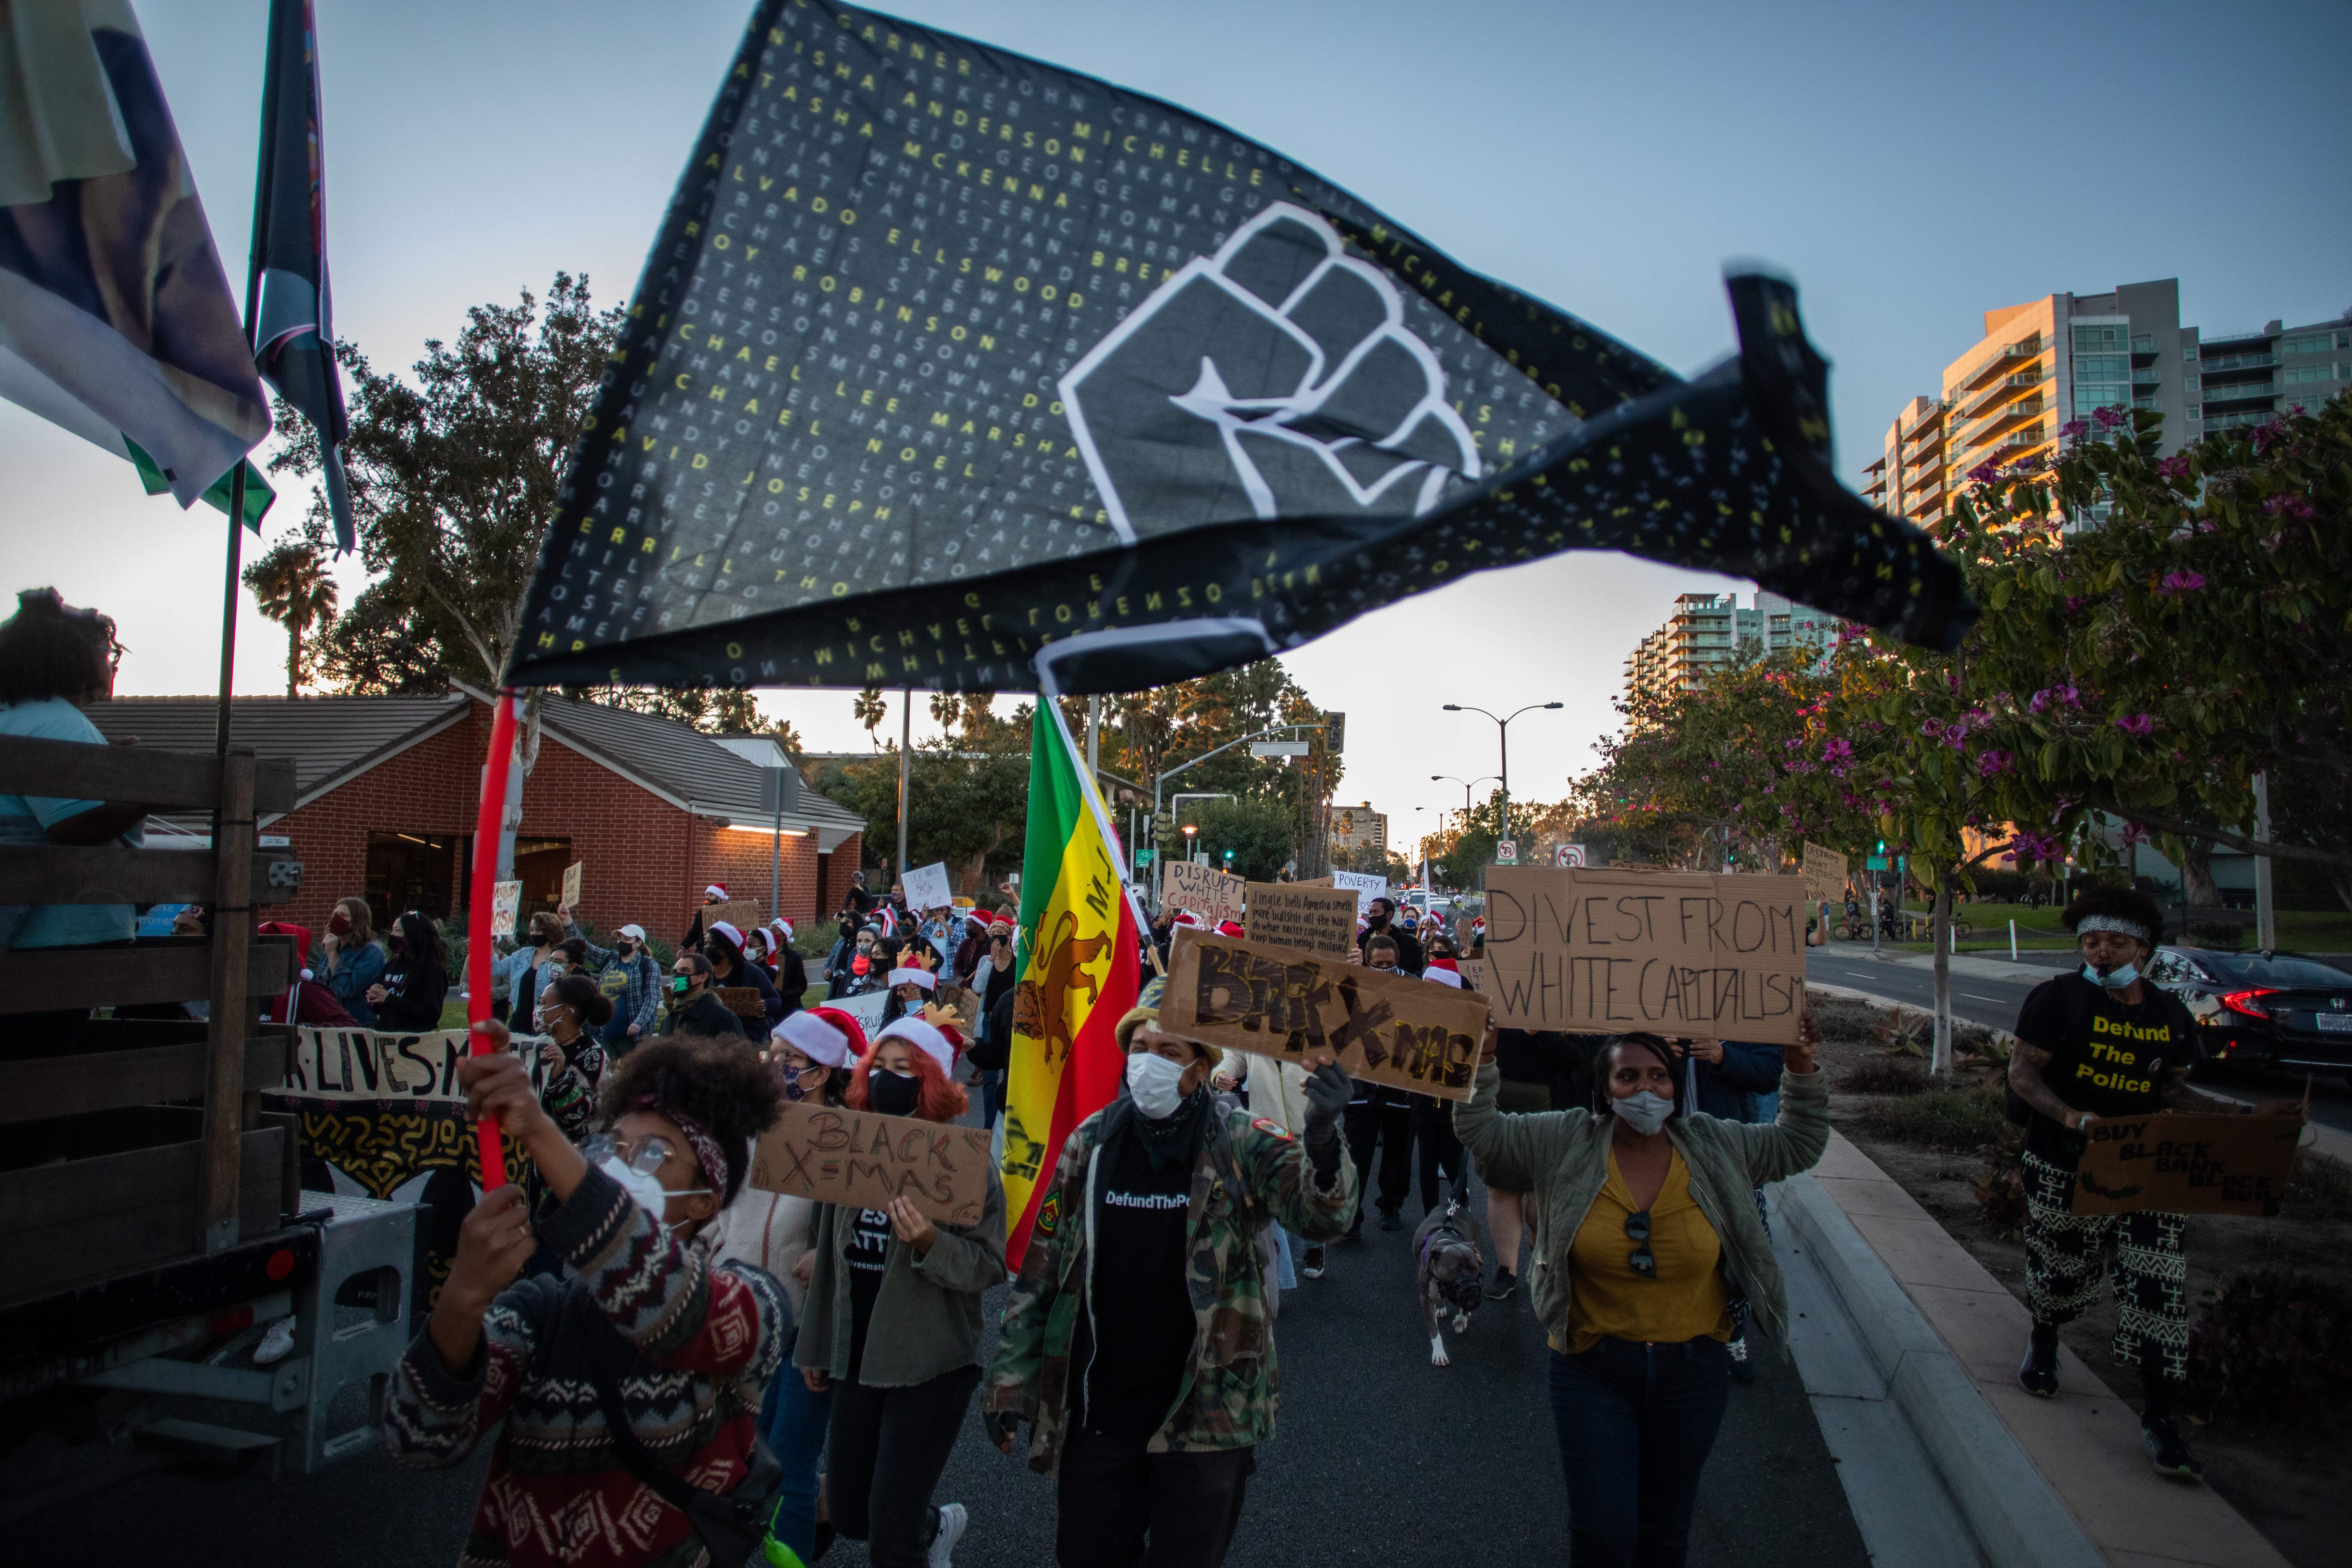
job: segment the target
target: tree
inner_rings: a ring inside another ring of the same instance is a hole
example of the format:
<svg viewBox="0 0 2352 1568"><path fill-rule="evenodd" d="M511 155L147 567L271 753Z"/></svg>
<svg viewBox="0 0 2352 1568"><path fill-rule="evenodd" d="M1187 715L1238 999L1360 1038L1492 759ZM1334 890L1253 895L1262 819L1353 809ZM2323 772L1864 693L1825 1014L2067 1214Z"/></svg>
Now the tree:
<svg viewBox="0 0 2352 1568"><path fill-rule="evenodd" d="M672 689L640 687L612 687L566 692L579 700L594 701L633 711L655 714L710 734L751 734L781 732L791 737L788 753L797 750L798 737L786 721L771 727L765 721L757 702L749 691L733 689Z"/></svg>
<svg viewBox="0 0 2352 1568"><path fill-rule="evenodd" d="M352 391L350 433L344 454L363 563L377 576L326 637L320 667L347 691L442 690L451 676L494 682L519 633L522 597L554 509L556 490L607 364L623 312L593 309L586 279L558 272L543 306L526 289L516 306L477 305L454 342L428 340L408 379L377 374L353 344L336 344ZM280 425L293 435L271 468L306 477L320 471L318 439L306 420ZM303 528L312 544L323 544L329 525L322 498L315 498Z"/></svg>
<svg viewBox="0 0 2352 1568"><path fill-rule="evenodd" d="M960 743L943 738L919 742L908 757L908 826L909 863L948 862L968 890L982 895L1003 873L1018 869L1024 848L1029 777L1029 705L1023 703L1010 721L997 720L984 709L967 710L966 734ZM898 814L898 747L892 743L870 758L828 763L814 781L816 790L865 818L868 845L894 842Z"/></svg>
<svg viewBox="0 0 2352 1568"><path fill-rule="evenodd" d="M327 573L323 549L308 540L291 539L280 542L246 567L242 581L255 595L262 614L286 627L289 637L287 696L297 697L306 671L304 637L314 625L324 628L333 624L339 598L338 585Z"/></svg>
<svg viewBox="0 0 2352 1568"><path fill-rule="evenodd" d="M868 731L870 744L880 746L875 733L887 716L887 709L879 689L869 687L860 691L853 700L853 717L858 720Z"/></svg>
<svg viewBox="0 0 2352 1568"><path fill-rule="evenodd" d="M1254 880L1271 881L1279 878L1294 853L1293 816L1285 805L1275 800L1258 799L1204 800L1189 806L1185 815L1198 828L1196 838L1202 857L1213 865Z"/></svg>

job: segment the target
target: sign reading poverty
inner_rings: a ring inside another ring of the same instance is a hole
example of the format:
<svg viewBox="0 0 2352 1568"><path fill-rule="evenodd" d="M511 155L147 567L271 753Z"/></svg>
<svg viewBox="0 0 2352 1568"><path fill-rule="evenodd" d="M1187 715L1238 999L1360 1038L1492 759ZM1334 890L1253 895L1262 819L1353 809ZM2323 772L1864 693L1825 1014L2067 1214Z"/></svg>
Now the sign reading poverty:
<svg viewBox="0 0 2352 1568"><path fill-rule="evenodd" d="M1484 949L1487 986L1506 1021L1516 1027L1588 1033L1648 1031L1679 1037L1735 1038L1769 1044L1794 1044L1804 1002L1806 895L1801 878L1525 867L1492 868L1487 875L1487 922Z"/></svg>
<svg viewBox="0 0 2352 1568"><path fill-rule="evenodd" d="M1169 104L964 38L824 0L760 0L662 218L543 542L507 684L1024 688L1039 648L1075 634L1206 620L1199 637L1122 638L1066 675L1065 691L1130 690L1261 658L1475 569L1577 549L1616 549L1731 574L1939 647L1955 644L1973 616L1957 571L1916 529L1873 510L1832 475L1825 362L1804 339L1790 284L1754 273L1727 280L1740 357L1692 383L1590 325L1483 276L1279 153Z"/></svg>
<svg viewBox="0 0 2352 1568"><path fill-rule="evenodd" d="M992 1139L988 1131L802 1102L786 1104L776 1121L757 1142L748 1182L752 1187L828 1203L878 1209L902 1195L933 1221L961 1226L977 1225L984 1212Z"/></svg>
<svg viewBox="0 0 2352 1568"><path fill-rule="evenodd" d="M2072 1214L2095 1215L2149 1210L2160 1213L2275 1216L2287 1188L2304 1120L2300 1117L2167 1113L2149 1116L2093 1119L2083 1131L2087 1143L2078 1166Z"/></svg>
<svg viewBox="0 0 2352 1568"><path fill-rule="evenodd" d="M1389 883L1385 876L1342 870L1333 870L1328 880L1336 888L1351 890L1357 894L1359 915L1368 913L1372 900L1390 898Z"/></svg>
<svg viewBox="0 0 2352 1568"><path fill-rule="evenodd" d="M1248 882L1242 878L1221 870L1205 862L1173 859L1162 862L1160 896L1163 906L1171 906L1195 913L1212 928L1223 921L1243 920Z"/></svg>
<svg viewBox="0 0 2352 1568"><path fill-rule="evenodd" d="M1253 940L1343 960L1355 947L1358 910L1357 894L1345 888L1296 884L1251 882L1246 885L1247 908L1244 925Z"/></svg>
<svg viewBox="0 0 2352 1568"><path fill-rule="evenodd" d="M1451 1100L1466 1100L1489 1013L1487 998L1404 974L1385 973L1297 949L1180 929L1175 937L1160 1018L1162 1030L1288 1062L1328 1052L1352 1077Z"/></svg>

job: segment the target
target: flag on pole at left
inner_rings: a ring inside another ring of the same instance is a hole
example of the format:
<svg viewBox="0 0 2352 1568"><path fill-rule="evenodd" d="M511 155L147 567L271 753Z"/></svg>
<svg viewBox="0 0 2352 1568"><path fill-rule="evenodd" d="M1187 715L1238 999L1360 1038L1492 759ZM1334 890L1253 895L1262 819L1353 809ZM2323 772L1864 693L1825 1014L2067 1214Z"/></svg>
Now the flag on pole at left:
<svg viewBox="0 0 2352 1568"><path fill-rule="evenodd" d="M0 60L0 395L132 462L186 508L203 497L227 510L227 476L270 430L268 409L232 294L147 47L128 0L72 0L14 9L10 53ZM269 493L247 464L247 524L257 528Z"/></svg>

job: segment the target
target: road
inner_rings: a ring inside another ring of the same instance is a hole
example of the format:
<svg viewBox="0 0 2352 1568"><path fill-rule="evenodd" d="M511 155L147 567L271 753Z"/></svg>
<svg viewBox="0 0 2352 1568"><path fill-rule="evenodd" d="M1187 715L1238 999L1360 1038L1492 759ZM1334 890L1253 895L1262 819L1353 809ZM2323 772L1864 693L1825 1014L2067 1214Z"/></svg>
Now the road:
<svg viewBox="0 0 2352 1568"><path fill-rule="evenodd" d="M2015 1026L2018 1011L2032 984L2075 966L2074 955L2067 952L2025 952L2012 969L2006 959L1990 961L1972 954L1966 961L1971 973L1954 973L1950 982L1954 1015L1969 1021L2005 1029ZM1853 988L1927 1010L1934 1006L1934 979L1927 957L1907 954L1900 961L1873 960L1866 944L1837 944L1808 952L1807 974L1811 982ZM2300 1075L2257 1068L2227 1067L2202 1070L2197 1087L2213 1094L2249 1102L2305 1093L2305 1079ZM2352 1083L2340 1077L2319 1077L2311 1082L2311 1120L2319 1124L2352 1133Z"/></svg>
<svg viewBox="0 0 2352 1568"><path fill-rule="evenodd" d="M1567 1508L1545 1394L1546 1348L1526 1296L1485 1307L1465 1336L1448 1336L1453 1365L1433 1368L1414 1299L1410 1241L1419 1205L1407 1204L1408 1228L1333 1248L1328 1274L1286 1294L1276 1331L1284 1383L1278 1436L1261 1450L1238 1541L1228 1561L1235 1568L1369 1568L1402 1560L1549 1563L1563 1561ZM485 1461L437 1475L403 1470L372 1451L312 1478L202 1479L159 1471L15 1523L0 1535L0 1564L111 1563L166 1558L177 1567L391 1568L455 1563ZM1690 1560L1723 1568L1803 1562L1814 1568L1864 1568L1869 1560L1796 1368L1762 1346L1759 1381L1733 1388L1730 1410L1702 1485ZM969 1419L937 1497L969 1506L973 1525L955 1560L961 1568L1034 1568L1052 1560L1053 1484L990 1447ZM839 1568L864 1568L863 1545L844 1542L825 1560ZM1003 1290L991 1294L989 1321L1001 1311Z"/></svg>

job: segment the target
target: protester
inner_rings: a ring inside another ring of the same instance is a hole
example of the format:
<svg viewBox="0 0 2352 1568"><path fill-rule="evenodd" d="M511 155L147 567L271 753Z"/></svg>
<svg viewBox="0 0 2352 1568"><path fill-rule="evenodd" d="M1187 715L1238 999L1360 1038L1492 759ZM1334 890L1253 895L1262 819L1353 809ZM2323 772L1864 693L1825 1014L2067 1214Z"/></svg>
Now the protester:
<svg viewBox="0 0 2352 1568"><path fill-rule="evenodd" d="M1003 1108L1011 1042L1012 1001L1016 973L1013 952L1014 926L1009 920L998 919L987 927L987 942L971 973L969 984L974 994L978 1010L976 1044L968 1055L980 1074L983 1103L983 1126L992 1127Z"/></svg>
<svg viewBox="0 0 2352 1568"><path fill-rule="evenodd" d="M648 939L643 926L632 923L617 928L614 948L607 952L591 946L587 954L591 968L595 968L598 988L612 1005L611 1016L599 1039L614 1060L656 1032L661 1001L662 968L648 950Z"/></svg>
<svg viewBox="0 0 2352 1568"><path fill-rule="evenodd" d="M887 969L878 963L880 936L877 927L865 926L856 931L846 961L835 971L828 988L828 1001L866 994L881 986Z"/></svg>
<svg viewBox="0 0 2352 1568"><path fill-rule="evenodd" d="M742 1036L742 1021L712 994L713 975L711 962L701 952L681 952L673 963L668 1002L670 1032L708 1037Z"/></svg>
<svg viewBox="0 0 2352 1568"><path fill-rule="evenodd" d="M1748 1128L1688 1110L1674 1051L1654 1035L1616 1036L1604 1049L1592 1108L1538 1114L1501 1113L1492 1026L1467 1103L1455 1107L1455 1128L1491 1184L1508 1177L1539 1210L1535 1308L1549 1345L1549 1394L1570 1501L1570 1563L1577 1568L1636 1563L1675 1568L1685 1562L1698 1480L1727 1404L1731 1291L1745 1292L1763 1325L1784 1342L1789 1315L1777 1263L1750 1194L1755 1187L1812 1167L1827 1144L1826 1087L1812 1060L1821 1032L1810 1011L1800 1018L1800 1044L1787 1047L1779 1121L1770 1128Z"/></svg>
<svg viewBox="0 0 2352 1568"><path fill-rule="evenodd" d="M773 961L772 977L782 1004L782 1016L788 1016L803 1008L810 984L803 958L793 945L796 929L791 921L780 916L771 921L768 927Z"/></svg>
<svg viewBox="0 0 2352 1568"><path fill-rule="evenodd" d="M1453 1127L1450 1102L1428 1094L1407 1092L1402 1096L1409 1108L1411 1141L1413 1148L1419 1194L1424 1216L1435 1211L1444 1200L1444 1187L1449 1184L1459 1193L1466 1193L1466 1154ZM1433 942L1422 978L1457 989L1466 988L1449 943Z"/></svg>
<svg viewBox="0 0 2352 1568"><path fill-rule="evenodd" d="M782 1467L772 1533L803 1563L814 1563L830 1539L830 1527L819 1524L819 1473L832 1407L832 1391L811 1388L793 1364L789 1342L765 1393L760 1431ZM788 1015L771 1037L768 1058L778 1075L786 1102L845 1106L855 1064L867 1048L864 1030L853 1015L822 1006ZM806 1198L761 1194L773 1210L761 1235L775 1237L777 1267L771 1270L782 1279L797 1323L803 1317L806 1286L814 1264L811 1251L817 1205Z"/></svg>
<svg viewBox="0 0 2352 1568"><path fill-rule="evenodd" d="M382 981L364 994L376 1015L377 1027L390 1031L424 1032L438 1030L450 980L448 952L436 924L417 911L403 912L387 939L387 971Z"/></svg>
<svg viewBox="0 0 2352 1568"><path fill-rule="evenodd" d="M2192 1021L2180 999L2145 982L2141 971L2164 938L2162 912L2153 900L2134 889L2097 886L2073 900L2060 918L2076 934L2084 966L2036 985L2021 1008L2007 1079L2027 1118L2021 1173L2026 1195L2027 1299L2033 1322L2019 1381L2031 1394L2052 1398L2058 1390L2058 1330L2096 1301L2111 1273L2119 1315L2110 1348L2116 1363L2139 1368L2143 1389L2142 1444L2158 1472L2191 1480L2203 1469L2184 1447L2175 1413L2176 1393L2187 1372L2189 1321L2182 1216L2147 1210L2097 1217L2071 1213L2076 1167L2087 1143L2082 1130L2095 1120L2152 1115L2162 1110L2300 1115L2299 1101L2275 1099L2257 1108L2208 1097L2188 1088L2188 1069L2198 1055Z"/></svg>
<svg viewBox="0 0 2352 1568"><path fill-rule="evenodd" d="M573 970L552 978L537 997L536 1016L547 1040L538 1047L549 1071L541 1092L541 1107L569 1139L576 1143L588 1135L593 1124L597 1093L606 1071L607 1057L594 1032L611 1020L613 1004L585 973Z"/></svg>
<svg viewBox="0 0 2352 1568"><path fill-rule="evenodd" d="M1573 1105L1565 1093L1577 1053L1576 1037L1556 1032L1501 1028L1498 1033L1496 1058L1499 1070L1498 1110L1507 1114L1528 1115ZM1495 1248L1496 1278L1488 1291L1489 1300L1508 1300L1517 1295L1521 1244L1534 1215L1526 1193L1481 1165L1480 1173L1487 1188L1486 1220ZM1460 1135L1459 1117L1454 1118L1455 1132Z"/></svg>
<svg viewBox="0 0 2352 1568"><path fill-rule="evenodd" d="M1339 1133L1349 1080L1325 1054L1307 1082L1304 1140L1240 1111L1218 1114L1208 1082L1222 1053L1158 1028L1161 983L1154 979L1114 1030L1128 1062L1121 1095L1067 1135L1007 1309L984 1407L992 1436L1009 1454L1023 1419L1032 1424L1026 1452L1032 1469L1058 1475L1055 1560L1066 1568L1145 1563L1176 1568L1213 1568L1223 1561L1238 1522L1257 1444L1272 1438L1278 1377L1263 1243L1268 1226L1286 1225L1318 1241L1339 1235L1356 1204L1356 1184Z"/></svg>
<svg viewBox="0 0 2352 1568"><path fill-rule="evenodd" d="M729 921L714 921L705 933L703 952L711 965L714 986L751 988L758 993L765 1024L755 1031L763 1036L781 1021L783 1012L782 1003L767 971L744 958L742 933Z"/></svg>
<svg viewBox="0 0 2352 1568"><path fill-rule="evenodd" d="M1670 1042L1682 1067L1684 1104L1695 1110L1724 1121L1749 1124L1769 1121L1777 1113L1778 1088L1785 1059L1780 1047L1762 1044L1699 1038ZM1742 1297L1732 1301L1735 1330L1727 1345L1732 1378L1744 1384L1754 1381L1757 1361L1751 1354L1745 1331L1752 1306ZM1760 1184L1753 1194L1759 1219L1769 1237L1769 1217Z"/></svg>
<svg viewBox="0 0 2352 1568"><path fill-rule="evenodd" d="M316 978L332 993L349 1016L361 1026L373 1026L375 1015L365 994L386 973L385 951L374 942L370 907L362 898L347 897L335 903L319 944L323 961Z"/></svg>
<svg viewBox="0 0 2352 1568"><path fill-rule="evenodd" d="M873 911L878 902L876 897L866 887L865 871L859 869L852 872L851 880L845 905L846 910L861 918Z"/></svg>
<svg viewBox="0 0 2352 1568"><path fill-rule="evenodd" d="M1004 1199L996 1164L988 1161L986 1197L981 1219L970 1227L937 1224L902 1195L882 1209L819 1206L806 1316L793 1354L811 1391L834 1393L826 1498L835 1526L842 1535L866 1541L875 1568L944 1568L968 1523L961 1503L935 1508L930 1501L981 1375L982 1294L1004 1279ZM918 1018L905 1016L883 1029L856 1069L845 1099L854 1109L946 1123L963 1114L969 1100L952 1079L954 1047L941 1031Z"/></svg>
<svg viewBox="0 0 2352 1568"><path fill-rule="evenodd" d="M1394 922L1395 908L1394 901L1383 896L1370 900L1367 909L1365 928L1359 937L1359 950L1363 950L1373 939L1386 935L1398 952L1397 968L1418 976L1426 962L1422 944L1409 930L1398 928Z"/></svg>
<svg viewBox="0 0 2352 1568"><path fill-rule="evenodd" d="M535 1000L546 983L541 971L556 959L556 950L567 933L568 913L542 910L531 914L527 926L529 942L493 963L496 975L505 981L509 1007L503 1016L492 1011L519 1034L538 1033L533 1012Z"/></svg>
<svg viewBox="0 0 2352 1568"><path fill-rule="evenodd" d="M882 1010L881 1022L886 1026L902 1016L921 1016L925 1005L936 991L937 974L921 963L919 952L908 952L909 963L888 971L889 994Z"/></svg>
<svg viewBox="0 0 2352 1568"><path fill-rule="evenodd" d="M557 1206L533 1218L516 1185L487 1192L462 1224L457 1258L429 1321L394 1373L384 1417L384 1446L399 1462L439 1469L461 1464L493 1426L499 1430L461 1561L516 1565L694 1563L707 1560L685 1505L698 1493L732 1493L752 1475L757 1413L746 1394L764 1385L782 1355L790 1321L779 1282L740 1261L709 1262L711 1221L742 1189L750 1142L773 1118L782 1096L772 1072L740 1043L668 1039L643 1046L609 1075L602 1103L614 1132L583 1154L544 1112L502 1025L478 1024L498 1049L459 1064L471 1116L495 1116L537 1168ZM541 1241L570 1265L570 1275L510 1281Z"/></svg>
<svg viewBox="0 0 2352 1568"><path fill-rule="evenodd" d="M988 953L992 921L986 912L975 906L965 917L960 942L950 967L952 979L958 983L979 990L977 976L981 964Z"/></svg>
<svg viewBox="0 0 2352 1568"><path fill-rule="evenodd" d="M363 1027L345 1008L331 990L319 982L310 959L311 933L308 928L288 922L264 921L257 928L257 936L285 936L293 939L296 973L284 998L273 998L263 1005L259 1020L266 1024L290 1024L311 1027ZM125 1016L125 1009L117 1008L116 1017Z"/></svg>
<svg viewBox="0 0 2352 1568"><path fill-rule="evenodd" d="M713 905L730 901L724 883L713 882L705 887L703 906L695 913L688 931L678 944L678 952L702 952L706 929L703 910Z"/></svg>
<svg viewBox="0 0 2352 1568"><path fill-rule="evenodd" d="M1346 1112L1346 1136L1360 1191L1370 1186L1375 1146L1380 1150L1377 1206L1382 1231L1401 1230L1400 1209L1411 1185L1412 1110L1404 1092L1365 1079L1355 1079ZM1400 973L1398 942L1393 935L1381 929L1365 937L1360 952L1364 966L1391 973ZM1360 1241L1363 1217L1360 1207L1341 1239ZM1376 912L1383 901L1374 900Z"/></svg>

